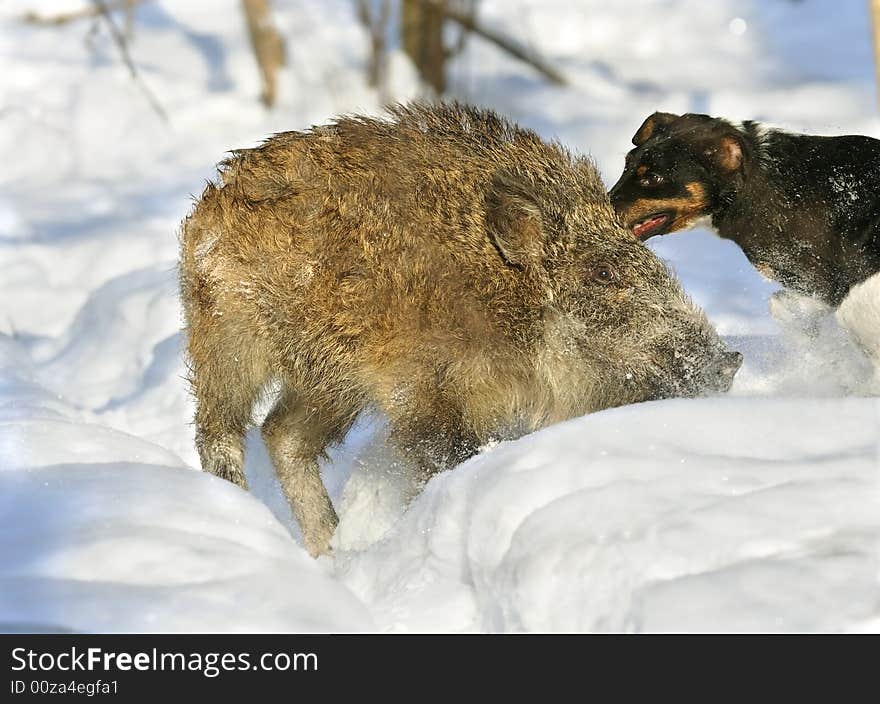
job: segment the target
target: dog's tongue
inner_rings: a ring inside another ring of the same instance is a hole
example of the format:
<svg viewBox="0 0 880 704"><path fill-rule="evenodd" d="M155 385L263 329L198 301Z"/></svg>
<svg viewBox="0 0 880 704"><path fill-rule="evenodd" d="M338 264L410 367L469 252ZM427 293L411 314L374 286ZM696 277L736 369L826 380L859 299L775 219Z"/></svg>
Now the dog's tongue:
<svg viewBox="0 0 880 704"><path fill-rule="evenodd" d="M666 215L661 214L639 222L633 228L633 233L636 237L641 238L645 235L661 225L666 221L667 217Z"/></svg>

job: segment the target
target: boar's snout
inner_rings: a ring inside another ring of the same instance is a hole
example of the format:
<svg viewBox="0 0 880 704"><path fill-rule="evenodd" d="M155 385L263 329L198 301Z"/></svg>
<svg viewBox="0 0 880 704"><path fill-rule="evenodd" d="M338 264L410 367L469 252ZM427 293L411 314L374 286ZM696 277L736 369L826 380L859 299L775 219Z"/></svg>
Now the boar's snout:
<svg viewBox="0 0 880 704"><path fill-rule="evenodd" d="M717 393L724 393L729 390L744 358L740 352L729 350L722 342L718 341L705 350L705 356L676 352L673 356L674 362L669 370L668 385L663 386L658 398L664 398L680 396L687 397L695 397Z"/></svg>
<svg viewBox="0 0 880 704"><path fill-rule="evenodd" d="M737 351L722 351L711 366L709 370L709 385L712 390L720 392L725 392L729 390L732 384L733 380L741 365L743 360L743 355Z"/></svg>

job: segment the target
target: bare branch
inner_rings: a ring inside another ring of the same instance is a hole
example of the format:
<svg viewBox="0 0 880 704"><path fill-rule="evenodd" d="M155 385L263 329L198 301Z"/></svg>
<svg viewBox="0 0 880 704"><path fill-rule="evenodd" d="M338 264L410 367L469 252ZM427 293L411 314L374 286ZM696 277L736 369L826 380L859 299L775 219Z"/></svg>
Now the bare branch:
<svg viewBox="0 0 880 704"><path fill-rule="evenodd" d="M44 15L31 11L24 14L21 18L24 23L46 26L58 26L83 19L95 18L103 13L100 7L93 5L72 12L55 15ZM130 11L137 5L151 0L116 0L105 3L110 11L117 11L123 9Z"/></svg>
<svg viewBox="0 0 880 704"><path fill-rule="evenodd" d="M453 44L446 51L446 58L451 59L462 52L467 42L470 31L459 24L459 32L457 37ZM459 11L469 17L473 20L475 17L477 0L466 0L459 3L461 8Z"/></svg>
<svg viewBox="0 0 880 704"><path fill-rule="evenodd" d="M139 0L124 0L123 9L124 7L124 19L125 17L124 34L125 38L130 42L134 35L134 28L135 8Z"/></svg>
<svg viewBox="0 0 880 704"><path fill-rule="evenodd" d="M496 31L485 27L469 14L460 11L440 0L420 0L423 4L431 7L459 25L488 41L493 43L513 57L531 66L551 82L558 85L567 85L568 81L562 73L537 54L515 40Z"/></svg>
<svg viewBox="0 0 880 704"><path fill-rule="evenodd" d="M112 13L105 0L92 0L100 16L105 22L124 62L128 69L133 79L139 86L154 110L164 122L169 122L168 116L160 102L141 78L129 53L126 39L113 20Z"/></svg>

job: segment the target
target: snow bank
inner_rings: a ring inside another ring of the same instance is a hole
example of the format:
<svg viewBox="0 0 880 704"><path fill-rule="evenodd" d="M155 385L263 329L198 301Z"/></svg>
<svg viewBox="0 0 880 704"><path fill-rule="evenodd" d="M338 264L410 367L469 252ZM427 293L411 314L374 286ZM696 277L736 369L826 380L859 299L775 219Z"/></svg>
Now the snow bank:
<svg viewBox="0 0 880 704"><path fill-rule="evenodd" d="M383 627L393 630L584 631L791 631L876 629L880 624L877 608L880 523L878 476L880 409L876 400L817 401L720 399L639 404L574 420L498 447L433 480L389 536L366 551L337 556L344 581L370 604Z"/></svg>
<svg viewBox="0 0 880 704"><path fill-rule="evenodd" d="M376 628L363 605L342 585L325 574L324 565L311 559L259 500L228 483L188 468L169 450L129 434L83 420L78 412L39 388L17 364L0 369L0 526L0 630L11 631L187 632L216 631L350 631ZM15 342L0 337L4 358L15 358Z"/></svg>
<svg viewBox="0 0 880 704"><path fill-rule="evenodd" d="M0 548L4 558L0 570L0 626L3 630L117 632L313 632L367 630L374 628L365 607L306 554L260 502L228 483L184 468L141 463L57 464L21 472L0 472L0 510L4 527Z"/></svg>

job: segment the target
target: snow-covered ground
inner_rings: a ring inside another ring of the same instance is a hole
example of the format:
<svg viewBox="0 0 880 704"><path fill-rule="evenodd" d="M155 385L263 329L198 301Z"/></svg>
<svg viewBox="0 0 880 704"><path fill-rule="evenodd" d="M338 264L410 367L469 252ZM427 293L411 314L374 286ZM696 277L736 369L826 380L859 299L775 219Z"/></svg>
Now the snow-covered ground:
<svg viewBox="0 0 880 704"><path fill-rule="evenodd" d="M256 433L248 439L250 494L196 471L176 295L177 225L226 149L253 145L272 131L303 128L343 111L377 111L380 100L363 80L367 41L348 0L278 0L273 4L289 47L279 106L268 114L257 101L259 87L237 0L164 0L140 6L131 50L144 81L162 103L171 121L159 120L123 66L105 30L86 21L46 29L24 24L17 18L31 9L50 15L88 4L74 0L16 0L0 5L0 284L0 626L6 630L151 631L481 631L880 630L880 406L860 393L865 364L831 336L817 343L779 328L766 310L775 287L759 278L736 247L699 230L651 242L746 362L729 396L642 404L579 418L485 452L433 481L407 509L402 479L383 442L382 418L364 417L325 466L325 478L342 517L333 557L307 558ZM494 108L595 158L607 182L616 180L633 131L655 108L765 120L796 130L880 135L866 6L864 0L625 0L482 0L483 20L534 47L570 76L570 88L553 87L475 37L452 66L453 94ZM411 66L394 51L389 92L401 100L418 94Z"/></svg>

